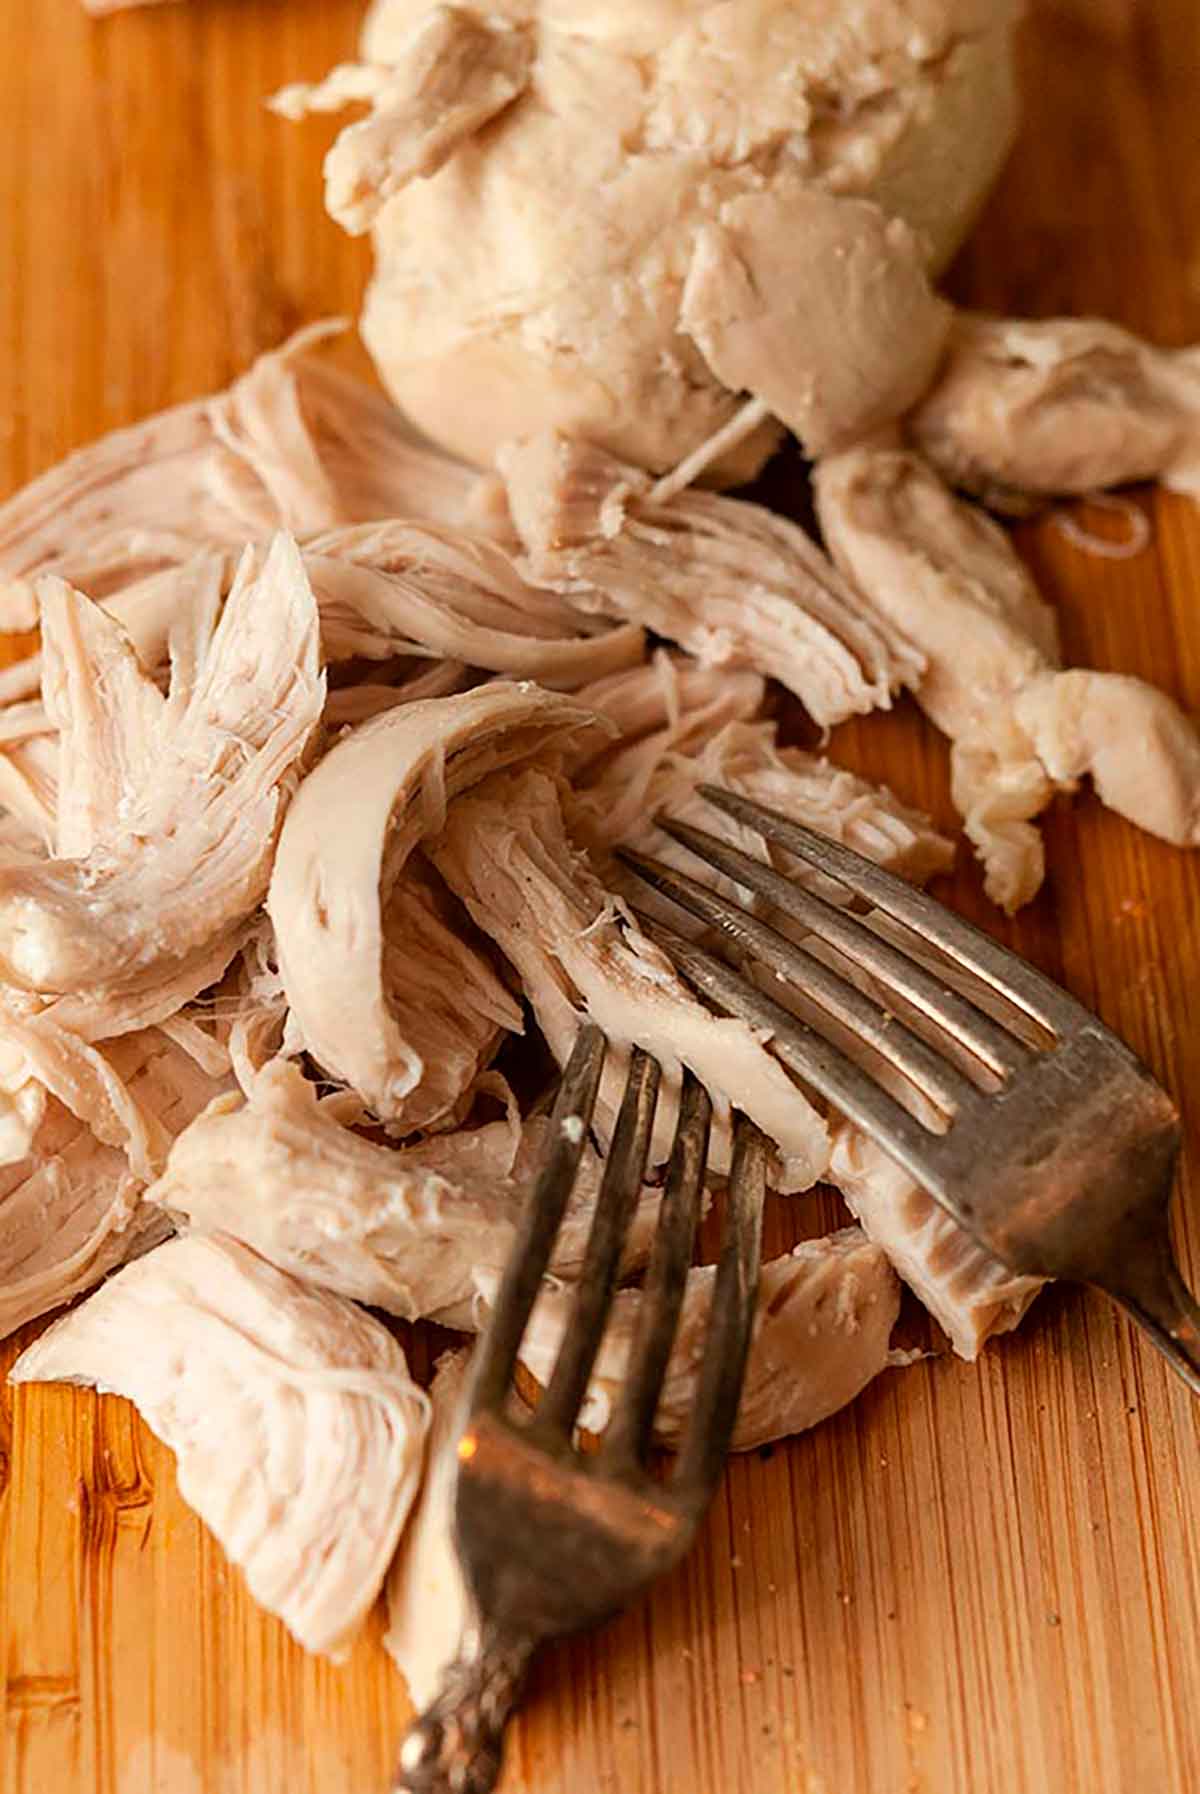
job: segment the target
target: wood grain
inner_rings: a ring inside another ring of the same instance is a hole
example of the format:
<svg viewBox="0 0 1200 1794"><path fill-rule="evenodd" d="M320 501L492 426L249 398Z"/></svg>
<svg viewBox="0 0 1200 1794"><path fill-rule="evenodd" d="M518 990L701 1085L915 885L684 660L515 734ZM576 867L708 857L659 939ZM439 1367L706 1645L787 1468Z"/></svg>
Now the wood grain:
<svg viewBox="0 0 1200 1794"><path fill-rule="evenodd" d="M884 1377L850 1410L805 1438L732 1464L699 1551L650 1602L606 1631L547 1657L512 1753L511 1794L1042 1794L1049 1789L1190 1794L1200 1785L1200 1410L1100 1300L1051 1291L1019 1334L970 1367L941 1356ZM355 309L366 258L324 219L317 198L326 127L289 128L262 111L260 97L284 81L317 74L352 48L358 0L206 0L86 23L75 0L0 0L0 492L102 430L224 382L299 320ZM251 1601L175 1488L170 1459L123 1404L64 1389L0 1390L0 1789L15 1794L368 1794L381 1786L407 1708L374 1626L341 1668L308 1660ZM959 296L1001 309L1099 311L1170 342L1200 339L1200 15L1193 0L1036 0L1024 50L1027 131L954 281ZM1048 819L1048 889L1009 930L985 909L974 870L963 865L953 899L1066 981L1132 1041L1183 1102L1193 1147L1180 1189L1179 1230L1193 1276L1200 1272L1200 1028L1200 862L1146 839L1084 798ZM1049 522L1023 531L1023 545L1060 611L1072 659L1149 675L1200 710L1200 513L1184 502L1151 495L1155 550L1123 566L1083 558ZM913 711L839 730L832 751L949 820L945 749ZM823 1197L774 1210L772 1245L822 1229L832 1212ZM32 1334L4 1347L0 1369Z"/></svg>

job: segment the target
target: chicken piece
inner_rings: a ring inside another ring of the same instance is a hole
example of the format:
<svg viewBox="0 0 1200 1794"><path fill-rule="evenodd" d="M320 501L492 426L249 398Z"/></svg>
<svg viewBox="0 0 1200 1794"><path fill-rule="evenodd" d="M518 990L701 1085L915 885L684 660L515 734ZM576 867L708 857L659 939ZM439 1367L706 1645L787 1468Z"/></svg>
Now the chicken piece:
<svg viewBox="0 0 1200 1794"><path fill-rule="evenodd" d="M756 0L720 5L677 0L507 0L501 6L432 8L427 0L390 0L371 9L361 53L379 72L353 77L358 98L375 89L376 118L351 126L329 162L331 197L357 229L375 212L376 269L363 318L363 335L391 392L429 435L485 466L505 439L545 427L581 437L655 472L676 465L727 424L739 406L739 376L711 366L681 326L681 306L700 237L745 196L781 200L780 240L797 246L796 290L820 309L798 308L793 344L821 344L820 379L838 382L851 357L842 334L823 333L825 281L805 281L807 228L784 209L788 198L872 200L920 234L926 265L946 265L1010 145L1015 113L1010 47L1017 0L864 0L852 7ZM713 470L727 482L752 477L779 437L769 419ZM898 334L881 381L900 380L911 339ZM455 138L452 152L432 176L415 179L441 149L443 116ZM427 107L433 92L441 101L436 124Z"/></svg>
<svg viewBox="0 0 1200 1794"><path fill-rule="evenodd" d="M799 696L816 722L824 726L889 705L892 690L920 674L921 659L887 622L879 622L801 528L753 504L689 490L659 505L646 478L584 443L543 437L508 446L500 457L515 525L527 551L522 569L533 582L561 591L576 607L639 622L685 647L704 662L773 676Z"/></svg>
<svg viewBox="0 0 1200 1794"><path fill-rule="evenodd" d="M268 898L282 973L296 1029L306 1048L330 1075L349 1084L376 1115L397 1131L428 1125L444 1113L445 1067L432 1093L425 1063L409 1032L421 1022L393 1009L386 980L384 918L414 847L444 823L447 805L491 770L518 762L598 726L592 713L529 684L494 682L462 696L407 705L385 713L342 740L303 783L282 831ZM481 988L490 977L467 942L457 941L463 983ZM467 1038L460 1095L478 1067L478 1036ZM493 978L488 1025L496 1020ZM442 963L452 943L442 937Z"/></svg>
<svg viewBox="0 0 1200 1794"><path fill-rule="evenodd" d="M309 354L314 343L343 326L322 324L300 331L280 348L259 358L227 391L167 410L78 450L0 505L0 602L10 581L6 607L29 602L27 581L37 574L55 574L107 603L140 647L146 604L162 606L171 588L122 604L125 589L219 547L232 554L283 527L301 536L376 518L399 516L486 528L489 514L472 503L479 481L472 471L419 444L395 408L373 390ZM36 654L0 672L0 703L34 694L40 677Z"/></svg>
<svg viewBox="0 0 1200 1794"><path fill-rule="evenodd" d="M342 1125L295 1065L277 1059L253 1080L247 1102L228 1097L212 1105L178 1140L149 1198L196 1232L229 1234L298 1279L410 1319L423 1318L474 1331L477 1271L503 1271L550 1123L540 1117L519 1125L502 1121L434 1137L399 1150L379 1145ZM602 1163L587 1150L552 1257L552 1274L568 1280L578 1277L599 1186ZM659 1205L658 1192L647 1188L638 1206L623 1260L628 1271L645 1261Z"/></svg>
<svg viewBox="0 0 1200 1794"><path fill-rule="evenodd" d="M61 994L66 1006L111 1010L106 1025L112 1033L167 1017L218 976L236 953L247 920L265 895L278 828L291 782L320 720L325 684L318 665L316 607L294 544L281 535L259 565L249 553L219 623L210 613L206 641L191 665L181 661L165 698L141 671L132 649L105 612L56 579L42 585L43 629L47 644L45 699L61 735L58 857L39 865L13 862L0 868L0 969L8 984L47 1001Z"/></svg>
<svg viewBox="0 0 1200 1794"><path fill-rule="evenodd" d="M425 1471L420 1491L386 1581L387 1627L383 1643L407 1681L410 1702L421 1712L437 1694L442 1672L454 1658L473 1612L453 1538L453 1505L457 1468L456 1446L466 1418L463 1408L467 1393L471 1354L464 1350L442 1356L429 1391L431 1408Z"/></svg>
<svg viewBox="0 0 1200 1794"><path fill-rule="evenodd" d="M953 795L985 868L985 884L991 898L1011 912L1033 897L1045 874L1041 839L1031 823L1054 794L1090 774L1101 800L1129 819L1178 845L1200 845L1200 740L1192 723L1169 698L1133 678L1090 672L1058 672L1055 622L1003 531L972 507L956 500L921 456L887 446L865 446L821 463L815 479L819 517L830 550L844 574L893 626L908 633L925 660L925 672L914 688L920 705L951 739Z"/></svg>
<svg viewBox="0 0 1200 1794"><path fill-rule="evenodd" d="M442 833L428 843L427 852L482 929L494 939L511 961L552 1053L565 1064L584 1016L601 1025L610 1042L597 1110L598 1127L608 1138L623 1089L629 1050L639 1045L658 1059L665 1073L654 1144L655 1163L669 1152L673 1104L683 1064L689 1066L712 1093L722 1121L733 1106L750 1115L781 1148L783 1189L806 1189L826 1168L828 1144L824 1123L754 1029L735 1019L716 1017L686 989L666 958L636 926L627 909L617 905L567 838L562 811L562 788L548 773L533 769L492 776L450 807ZM724 1132L719 1129L712 1169L723 1170Z"/></svg>
<svg viewBox="0 0 1200 1794"><path fill-rule="evenodd" d="M869 201L843 198L808 186L800 178L779 178L772 187L724 201L715 220L700 227L682 295L680 321L723 386L762 398L813 458L843 448L900 417L927 391L940 361L950 327L951 308L932 292L918 239L910 227Z"/></svg>
<svg viewBox="0 0 1200 1794"><path fill-rule="evenodd" d="M328 660L381 659L415 650L456 659L476 667L530 679L554 688L572 689L641 662L644 654L644 632L634 624L608 629L564 601L556 592L534 590L519 574L509 553L483 536L439 525L391 521L326 532L305 542L304 559L320 608L323 647Z"/></svg>
<svg viewBox="0 0 1200 1794"><path fill-rule="evenodd" d="M465 143L507 107L529 84L533 47L530 32L497 18L486 18L464 7L432 4L403 47L403 53L390 66L342 65L318 85L296 84L285 89L270 103L283 117L298 118L312 112L341 110L348 101L370 101L372 114L342 132L325 161L326 209L351 235L368 231L387 200L415 179L429 179Z"/></svg>
<svg viewBox="0 0 1200 1794"><path fill-rule="evenodd" d="M377 1596L418 1487L428 1420L428 1400L410 1377L402 1348L383 1326L345 1299L303 1286L231 1239L179 1238L120 1273L80 1308L59 1320L19 1358L10 1376L14 1382L67 1381L127 1396L156 1435L176 1454L179 1492L212 1530L258 1603L281 1618L305 1649L337 1656L351 1640Z"/></svg>
<svg viewBox="0 0 1200 1794"><path fill-rule="evenodd" d="M1170 350L1153 347L1116 325L1096 320L1063 319L1028 321L959 313L951 339L951 352L936 384L908 420L913 440L949 483L976 494L999 510L1026 510L1030 500L1091 492L1130 482L1159 478L1171 490L1200 496L1200 348Z"/></svg>
<svg viewBox="0 0 1200 1794"><path fill-rule="evenodd" d="M754 1332L731 1449L748 1450L812 1427L854 1399L872 1378L888 1366L891 1333L899 1312L899 1287L884 1252L855 1227L803 1244L762 1267ZM689 1271L679 1327L655 1422L654 1437L659 1446L676 1448L684 1436L695 1399L716 1272L713 1265ZM584 1431L601 1435L608 1426L616 1396L624 1383L642 1297L640 1290L618 1291L578 1423ZM522 1343L520 1361L541 1387L547 1384L570 1316L571 1293L548 1286L539 1298ZM494 1280L480 1277L481 1292L493 1293Z"/></svg>
<svg viewBox="0 0 1200 1794"><path fill-rule="evenodd" d="M920 883L951 868L954 848L923 814L901 803L892 793L801 749L778 747L773 722L730 722L690 753L676 745L668 728L609 757L594 776L578 779L570 812L573 835L595 854L617 843L636 847L697 876L699 861L655 826L659 814L702 827L790 874L799 870L793 857L715 809L698 792L699 785L711 782L773 808Z"/></svg>
<svg viewBox="0 0 1200 1794"><path fill-rule="evenodd" d="M11 823L16 823L20 832L16 845L19 851L41 858L53 851L57 832L59 746L51 733L42 732L39 725L34 734L5 744L0 753L0 801Z"/></svg>
<svg viewBox="0 0 1200 1794"><path fill-rule="evenodd" d="M420 1125L453 1126L473 1101L473 1083L508 1033L522 1033L524 1024L520 1003L502 982L464 912L423 858L412 856L388 898L382 913L382 984L390 1015L401 1018L406 1046L422 1067L420 1102L410 1099L406 1106L406 1132Z"/></svg>
<svg viewBox="0 0 1200 1794"><path fill-rule="evenodd" d="M1042 1279L1016 1275L977 1244L965 1230L873 1142L847 1124L836 1131L829 1175L868 1237L885 1252L892 1265L947 1334L957 1355L973 1361L990 1338L1017 1327L1042 1284Z"/></svg>
<svg viewBox="0 0 1200 1794"><path fill-rule="evenodd" d="M1073 669L1039 681L1020 695L1016 707L1017 722L1026 732L1047 775L1060 789L1071 789L1080 778L1090 777L1098 797L1107 807L1161 838L1183 848L1200 845L1200 736L1194 722L1169 696L1135 677Z"/></svg>
<svg viewBox="0 0 1200 1794"><path fill-rule="evenodd" d="M229 1082L205 1073L192 1056L156 1029L124 1036L100 1053L40 1018L30 1024L0 1021L0 1065L4 1095L0 1199L0 1338L93 1286L112 1269L168 1238L172 1227L161 1211L141 1200L146 1184L162 1170L171 1142Z"/></svg>
<svg viewBox="0 0 1200 1794"><path fill-rule="evenodd" d="M577 700L600 713L618 731L616 743L606 743L587 759L571 762L572 776L582 774L589 782L612 760L650 740L666 740L671 749L683 752L700 745L730 722L752 720L760 716L766 705L766 681L759 673L705 665L675 651L659 648L640 664L580 688Z"/></svg>

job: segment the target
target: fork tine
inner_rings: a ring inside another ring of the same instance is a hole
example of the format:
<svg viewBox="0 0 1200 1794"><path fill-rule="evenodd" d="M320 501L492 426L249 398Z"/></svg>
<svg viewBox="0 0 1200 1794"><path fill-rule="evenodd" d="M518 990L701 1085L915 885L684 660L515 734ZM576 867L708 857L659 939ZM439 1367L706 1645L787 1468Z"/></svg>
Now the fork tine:
<svg viewBox="0 0 1200 1794"><path fill-rule="evenodd" d="M849 1028L951 1116L972 1105L979 1098L976 1088L960 1071L896 1017L811 952L702 883L640 854L618 848L615 855L644 881L706 923L720 929L738 949L749 949L772 973L784 975L839 1022Z"/></svg>
<svg viewBox="0 0 1200 1794"><path fill-rule="evenodd" d="M644 1175L661 1075L657 1060L636 1047L631 1055L626 1088L605 1167L570 1320L548 1385L537 1407L531 1429L536 1436L569 1434L582 1403L608 1316L626 1234Z"/></svg>
<svg viewBox="0 0 1200 1794"><path fill-rule="evenodd" d="M525 1207L489 1323L479 1349L480 1356L472 1386L471 1409L498 1408L505 1399L530 1313L548 1265L585 1144L608 1044L601 1030L587 1022L581 1028L563 1076L552 1114L548 1146Z"/></svg>
<svg viewBox="0 0 1200 1794"><path fill-rule="evenodd" d="M663 1199L628 1363L628 1371L605 1436L602 1460L618 1474L632 1474L644 1460L672 1349L699 1221L712 1113L711 1098L694 1074L685 1070L679 1101L679 1114Z"/></svg>
<svg viewBox="0 0 1200 1794"><path fill-rule="evenodd" d="M746 1116L738 1115L722 1246L708 1318L708 1332L693 1410L674 1473L674 1486L707 1497L720 1476L736 1421L755 1314L760 1268L762 1220L770 1146L765 1136Z"/></svg>
<svg viewBox="0 0 1200 1794"><path fill-rule="evenodd" d="M841 883L920 935L958 965L984 981L1052 1033L1061 1035L1093 1023L1089 1013L1059 986L928 895L846 847L808 829L772 809L715 785L700 785L699 793L716 807Z"/></svg>
<svg viewBox="0 0 1200 1794"><path fill-rule="evenodd" d="M776 1057L878 1141L922 1183L928 1179L943 1136L932 1133L832 1043L759 990L733 968L633 906L646 933L662 947L681 976L719 1009L769 1032Z"/></svg>
<svg viewBox="0 0 1200 1794"><path fill-rule="evenodd" d="M933 1021L978 1060L1002 1077L1013 1073L1029 1060L1030 1049L1004 1026L949 987L892 942L884 939L858 918L717 837L688 825L662 818L658 826L713 867L795 919Z"/></svg>

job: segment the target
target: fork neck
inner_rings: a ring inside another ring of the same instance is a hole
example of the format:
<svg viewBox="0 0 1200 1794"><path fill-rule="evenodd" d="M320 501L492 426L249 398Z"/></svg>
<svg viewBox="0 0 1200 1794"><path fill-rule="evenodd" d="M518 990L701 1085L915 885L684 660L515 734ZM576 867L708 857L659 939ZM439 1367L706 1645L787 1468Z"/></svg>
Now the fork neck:
<svg viewBox="0 0 1200 1794"><path fill-rule="evenodd" d="M1163 1354L1196 1394L1200 1394L1200 1308L1180 1274L1165 1232L1147 1241L1143 1251L1127 1260L1121 1268L1119 1281L1106 1285L1109 1294L1132 1317L1158 1351Z"/></svg>

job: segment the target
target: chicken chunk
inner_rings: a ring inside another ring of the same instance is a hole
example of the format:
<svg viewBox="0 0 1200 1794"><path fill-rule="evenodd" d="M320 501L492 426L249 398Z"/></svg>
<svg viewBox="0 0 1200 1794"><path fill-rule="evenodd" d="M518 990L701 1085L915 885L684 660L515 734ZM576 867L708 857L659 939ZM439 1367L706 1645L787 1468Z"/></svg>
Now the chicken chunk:
<svg viewBox="0 0 1200 1794"><path fill-rule="evenodd" d="M610 1042L597 1113L602 1132L610 1135L631 1048L638 1045L656 1057L665 1071L666 1100L660 1103L654 1150L660 1163L669 1151L672 1103L685 1064L712 1092L722 1119L735 1106L751 1116L780 1147L782 1188L805 1189L823 1173L829 1147L824 1124L756 1031L736 1019L716 1017L689 993L669 962L610 895L565 833L561 787L546 772L527 770L493 776L450 806L442 833L427 844L430 856L480 927L496 941L515 968L542 1032L560 1064L569 1058L581 1020L587 1015L604 1029ZM723 1169L724 1133L719 1129L713 1169Z"/></svg>
<svg viewBox="0 0 1200 1794"><path fill-rule="evenodd" d="M398 1150L379 1145L343 1126L293 1064L276 1059L254 1079L247 1101L230 1098L215 1103L182 1134L149 1198L195 1232L229 1234L299 1279L412 1320L421 1317L468 1331L476 1326L476 1273L483 1269L503 1270L549 1124L541 1117L517 1126L501 1121L433 1137ZM552 1272L568 1281L578 1275L602 1174L599 1158L587 1151L553 1252ZM659 1195L648 1188L639 1205L625 1253L627 1270L644 1261L657 1213Z"/></svg>
<svg viewBox="0 0 1200 1794"><path fill-rule="evenodd" d="M1088 493L1129 482L1157 479L1173 490L1200 496L1200 348L1169 350L1151 346L1115 324L1086 319L1017 320L959 313L942 375L908 420L913 441L951 484L973 493L1001 510L1026 510L1030 500Z"/></svg>
<svg viewBox="0 0 1200 1794"><path fill-rule="evenodd" d="M385 919L414 847L443 826L447 805L490 771L522 761L597 726L594 714L528 684L496 682L459 697L417 703L384 713L343 739L303 783L280 838L268 903L294 1024L307 1049L327 1072L353 1087L375 1115L399 1132L431 1124L444 1114L450 1088L460 1096L475 1076L502 1010L493 975L469 943L441 933L439 951L444 966L452 946L457 958L454 997L466 997L456 1074L439 1064L435 1080L414 1040L423 1020L396 1009L403 987L388 988ZM520 1015L511 1007L502 1025L518 1027ZM446 1054L450 1040L442 1034L438 1053Z"/></svg>
<svg viewBox="0 0 1200 1794"><path fill-rule="evenodd" d="M928 464L911 451L872 444L829 459L818 468L815 482L820 521L835 562L882 617L910 636L926 667L913 689L923 708L952 741L953 795L984 866L987 893L1011 912L1029 899L1043 882L1044 862L1041 838L1031 823L1055 794L1089 775L1102 801L1141 826L1178 845L1200 845L1200 739L1193 724L1167 696L1134 679L1108 674L1059 670L1055 622L1003 532L975 509L955 499Z"/></svg>
<svg viewBox="0 0 1200 1794"><path fill-rule="evenodd" d="M206 1072L190 1053L156 1029L127 1035L100 1052L41 1018L32 1022L0 1021L0 1323L0 1337L92 1287L111 1270L167 1238L172 1230L162 1211L143 1202L145 1186L162 1171L171 1143L230 1082L221 1072Z"/></svg>
<svg viewBox="0 0 1200 1794"><path fill-rule="evenodd" d="M373 109L349 128L327 161L327 199L352 230L372 222L377 261L362 332L389 389L424 431L484 466L512 435L545 428L581 437L654 472L677 465L727 424L737 409L747 367L814 378L827 402L847 395L857 405L868 387L898 401L929 346L917 315L936 306L926 292L910 309L906 295L953 254L1004 156L1016 117L1010 49L1018 0L867 0L853 7L746 0L721 5L673 0L506 0L502 6L432 6L428 0L388 0L372 9L363 37L364 66L339 72L320 104L342 92ZM719 318L721 342L686 334L695 268L715 275L719 298L749 299L748 325L733 354L737 319ZM769 417L712 471L727 483L752 477L779 438ZM873 279L861 281L859 258L835 259L843 235L867 249ZM778 215L766 241L736 211ZM755 291L738 280L747 233ZM790 378L778 400L789 407L801 380ZM872 336L874 319L901 326ZM877 306L877 289L902 296Z"/></svg>
<svg viewBox="0 0 1200 1794"><path fill-rule="evenodd" d="M279 1616L305 1649L338 1655L353 1637L379 1592L418 1486L428 1417L428 1400L410 1377L403 1351L382 1325L342 1298L301 1285L232 1240L200 1237L176 1240L118 1274L85 1304L56 1323L19 1358L11 1374L14 1382L69 1381L129 1397L151 1428L177 1456L179 1491L214 1533L260 1605Z"/></svg>
<svg viewBox="0 0 1200 1794"><path fill-rule="evenodd" d="M938 367L950 327L951 308L931 291L919 239L908 225L866 200L844 198L783 177L766 190L740 194L722 204L715 220L701 225L681 298L681 326L697 342L708 365L727 389L759 396L799 439L810 458L845 447L901 416L926 392Z"/></svg>
<svg viewBox="0 0 1200 1794"><path fill-rule="evenodd" d="M315 343L342 325L311 326L259 360L225 392L186 403L111 434L73 453L0 505L0 606L11 629L31 604L29 581L38 574L55 574L110 607L135 641L150 627L173 596L170 586L125 600L126 589L218 547L231 556L282 527L302 536L377 518L402 517L486 528L489 513L473 504L476 474L417 442L395 408L373 390L309 353ZM39 688L36 654L0 672L0 703L31 695Z"/></svg>
<svg viewBox="0 0 1200 1794"><path fill-rule="evenodd" d="M500 456L514 523L526 547L524 570L533 582L559 590L579 608L635 621L680 644L707 664L751 669L780 681L801 698L815 721L825 726L888 705L892 690L919 674L921 659L885 619L873 615L800 527L753 504L690 490L658 505L647 478L583 443L544 437L509 446Z"/></svg>
<svg viewBox="0 0 1200 1794"><path fill-rule="evenodd" d="M162 1020L222 974L266 890L278 827L297 771L320 721L325 689L318 661L316 607L294 544L281 535L259 561L249 553L219 623L211 611L193 662L181 661L165 698L142 672L130 645L104 611L56 579L43 582L42 599L47 658L46 699L62 735L57 855L41 865L12 861L0 867L0 976L70 1026L91 1016L90 1038Z"/></svg>

